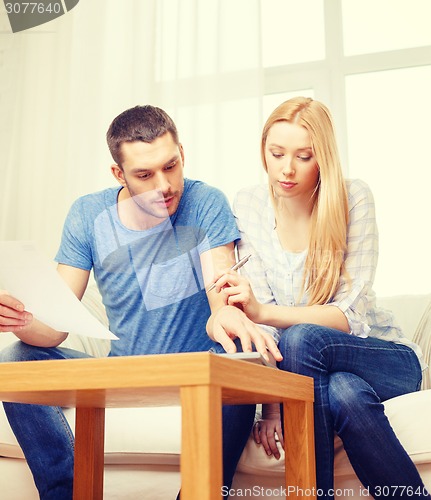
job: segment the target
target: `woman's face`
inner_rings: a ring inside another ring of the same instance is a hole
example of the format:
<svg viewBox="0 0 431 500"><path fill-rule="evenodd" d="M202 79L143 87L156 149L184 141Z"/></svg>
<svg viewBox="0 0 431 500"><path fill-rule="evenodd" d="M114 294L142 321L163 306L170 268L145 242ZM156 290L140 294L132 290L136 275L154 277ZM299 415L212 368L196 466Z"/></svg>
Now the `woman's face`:
<svg viewBox="0 0 431 500"><path fill-rule="evenodd" d="M301 197L305 202L309 202L319 181L319 169L311 147L311 143L308 131L302 126L285 121L275 122L269 130L265 146L265 157L268 173L270 186L272 186L275 197L288 198Z"/></svg>

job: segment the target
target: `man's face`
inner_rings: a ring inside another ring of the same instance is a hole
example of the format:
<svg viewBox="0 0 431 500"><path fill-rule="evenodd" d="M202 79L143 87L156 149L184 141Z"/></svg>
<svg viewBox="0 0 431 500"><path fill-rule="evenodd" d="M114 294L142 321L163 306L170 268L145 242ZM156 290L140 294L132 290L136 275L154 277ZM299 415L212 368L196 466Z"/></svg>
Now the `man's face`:
<svg viewBox="0 0 431 500"><path fill-rule="evenodd" d="M117 165L112 166L112 172L129 196L133 201L132 207L137 214L145 219L164 219L176 212L184 189L183 165L184 159L182 146L175 143L170 133L166 133L151 143L139 141L123 143L121 147L122 159L122 169Z"/></svg>

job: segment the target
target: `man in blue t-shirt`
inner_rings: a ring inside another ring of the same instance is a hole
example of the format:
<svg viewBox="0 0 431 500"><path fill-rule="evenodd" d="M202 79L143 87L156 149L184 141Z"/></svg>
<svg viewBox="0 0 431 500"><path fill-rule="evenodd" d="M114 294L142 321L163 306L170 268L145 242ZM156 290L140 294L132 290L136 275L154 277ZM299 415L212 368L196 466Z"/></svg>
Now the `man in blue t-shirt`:
<svg viewBox="0 0 431 500"><path fill-rule="evenodd" d="M184 155L174 122L163 110L150 106L137 106L122 113L114 119L107 133L107 142L115 163L111 169L120 186L79 198L73 205L65 222L61 244L56 257L58 271L79 299L83 297L92 270L103 299L111 329L120 339L112 342L110 356L215 350L232 352L244 340L244 350L251 350L250 339L266 358L268 349L277 360L281 357L272 338L247 318L240 309L226 304L217 289L205 292L215 277L234 264L234 245L239 236L229 205L221 192L201 182L185 179L183 175ZM72 499L73 472L73 445L70 439L71 432L60 409L40 406L4 403L8 418L27 459L42 499ZM82 353L58 347L69 334L55 331L32 317L18 300L6 294L0 294L0 331L13 331L21 341L4 350L0 356L1 361L45 359L61 359L86 356ZM230 487L237 463L252 426L254 411L253 406L226 406L223 411L223 438L224 484Z"/></svg>

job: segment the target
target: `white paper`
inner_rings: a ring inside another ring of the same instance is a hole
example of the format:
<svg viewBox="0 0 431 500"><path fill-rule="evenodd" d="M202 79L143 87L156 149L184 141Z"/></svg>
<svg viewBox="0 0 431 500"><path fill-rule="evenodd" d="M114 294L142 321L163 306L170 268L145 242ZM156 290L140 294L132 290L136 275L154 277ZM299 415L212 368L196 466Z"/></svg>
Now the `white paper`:
<svg viewBox="0 0 431 500"><path fill-rule="evenodd" d="M33 242L21 241L0 241L0 286L23 303L26 310L39 320L58 331L71 332L84 336L105 339L119 339L111 332L90 313L74 294L58 273L50 260L41 253Z"/></svg>

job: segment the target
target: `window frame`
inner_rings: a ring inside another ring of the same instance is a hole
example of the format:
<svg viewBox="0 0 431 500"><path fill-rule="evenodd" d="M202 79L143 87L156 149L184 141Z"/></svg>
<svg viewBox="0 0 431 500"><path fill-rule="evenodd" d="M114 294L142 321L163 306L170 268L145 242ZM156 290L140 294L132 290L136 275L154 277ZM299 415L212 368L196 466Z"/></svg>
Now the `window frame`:
<svg viewBox="0 0 431 500"><path fill-rule="evenodd" d="M349 56L344 55L343 37L342 0L324 0L325 44L325 59L321 60L267 68L263 69L264 75L263 90L265 95L287 92L293 92L303 89L313 89L315 98L325 103L331 111L334 119L340 155L345 175L349 175L347 120L347 108L345 86L346 77L350 75L405 68L431 65L431 45L411 48Z"/></svg>

